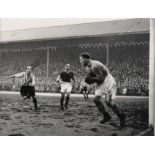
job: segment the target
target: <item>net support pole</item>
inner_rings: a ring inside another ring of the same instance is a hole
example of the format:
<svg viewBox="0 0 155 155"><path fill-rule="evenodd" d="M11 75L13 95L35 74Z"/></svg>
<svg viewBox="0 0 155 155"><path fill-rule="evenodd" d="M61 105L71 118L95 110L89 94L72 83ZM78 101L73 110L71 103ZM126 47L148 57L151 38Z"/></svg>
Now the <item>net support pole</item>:
<svg viewBox="0 0 155 155"><path fill-rule="evenodd" d="M2 66L1 63L2 65L1 59L2 61L1 56L2 56L2 52L0 50L0 75L1 77L2 70ZM1 23L2 25L1 21L1 17L0 20L0 43L1 41Z"/></svg>
<svg viewBox="0 0 155 155"><path fill-rule="evenodd" d="M106 66L109 67L109 43L107 43L106 46Z"/></svg>
<svg viewBox="0 0 155 155"><path fill-rule="evenodd" d="M48 79L49 75L49 47L47 47L47 55L46 68L46 76Z"/></svg>
<svg viewBox="0 0 155 155"><path fill-rule="evenodd" d="M149 56L149 126L154 127L154 131L155 131L154 116L155 108L154 110L155 106L155 19L150 19L150 46L149 51L150 49Z"/></svg>

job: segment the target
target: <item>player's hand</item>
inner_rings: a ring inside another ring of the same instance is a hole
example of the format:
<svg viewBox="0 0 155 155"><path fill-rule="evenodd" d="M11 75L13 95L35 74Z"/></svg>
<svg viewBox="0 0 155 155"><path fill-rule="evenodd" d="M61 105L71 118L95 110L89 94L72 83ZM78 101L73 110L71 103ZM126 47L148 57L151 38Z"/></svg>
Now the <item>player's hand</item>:
<svg viewBox="0 0 155 155"><path fill-rule="evenodd" d="M85 82L89 84L93 84L94 83L92 78L88 76L85 78Z"/></svg>
<svg viewBox="0 0 155 155"><path fill-rule="evenodd" d="M74 86L75 84L75 82L73 81L71 81L71 85Z"/></svg>
<svg viewBox="0 0 155 155"><path fill-rule="evenodd" d="M60 86L62 82L58 80L56 81L58 86Z"/></svg>

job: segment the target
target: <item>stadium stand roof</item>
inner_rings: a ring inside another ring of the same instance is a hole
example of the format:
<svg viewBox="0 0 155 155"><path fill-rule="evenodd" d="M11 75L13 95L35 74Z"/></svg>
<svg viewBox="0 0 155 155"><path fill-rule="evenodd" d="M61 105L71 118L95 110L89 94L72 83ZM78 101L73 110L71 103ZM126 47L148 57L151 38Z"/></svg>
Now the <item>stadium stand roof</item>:
<svg viewBox="0 0 155 155"><path fill-rule="evenodd" d="M133 34L142 33L149 33L150 29L149 20L148 18L137 18L133 19L117 20L101 22L90 23L78 24L70 25L56 26L43 28L27 29L22 30L4 31L1 32L0 41L2 43L13 42L41 40L50 40L54 39L71 38L90 36L107 36L112 35L110 36L117 35Z"/></svg>

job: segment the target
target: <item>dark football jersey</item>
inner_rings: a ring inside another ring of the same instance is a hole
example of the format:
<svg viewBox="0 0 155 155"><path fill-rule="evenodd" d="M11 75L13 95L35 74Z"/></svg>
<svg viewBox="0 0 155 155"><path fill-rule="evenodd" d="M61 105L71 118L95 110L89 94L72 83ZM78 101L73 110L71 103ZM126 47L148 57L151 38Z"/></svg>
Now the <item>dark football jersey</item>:
<svg viewBox="0 0 155 155"><path fill-rule="evenodd" d="M60 73L60 76L63 82L71 82L71 79L74 80L74 76L73 72L69 72L63 71Z"/></svg>
<svg viewBox="0 0 155 155"><path fill-rule="evenodd" d="M98 73L102 74L103 78L103 81L105 77L110 74L110 73L107 67L104 66L101 62L93 60L91 60L91 69L89 75L91 77L95 77L97 73L98 75Z"/></svg>

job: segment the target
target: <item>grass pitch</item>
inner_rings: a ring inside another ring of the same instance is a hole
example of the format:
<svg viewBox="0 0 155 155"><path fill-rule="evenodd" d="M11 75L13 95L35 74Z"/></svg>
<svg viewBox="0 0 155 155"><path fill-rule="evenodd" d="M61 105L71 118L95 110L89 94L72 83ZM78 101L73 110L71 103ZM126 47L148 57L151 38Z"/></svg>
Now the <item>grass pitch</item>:
<svg viewBox="0 0 155 155"><path fill-rule="evenodd" d="M88 101L85 101L83 97L72 96L69 105L69 110L61 111L59 107L59 96L37 96L38 100L38 104L40 108L40 111L36 112L34 110L33 104L31 100L23 101L20 95L14 94L0 94L0 135L14 135L37 136L84 136L125 136L136 135L141 132L148 128L148 98L134 97L117 97L116 102L119 106L119 107L125 111L127 118L127 124L125 128L121 130L118 129L119 124L119 120L112 110L105 106L112 116L112 120L103 125L98 122L102 119L102 115L98 111L93 102L91 97Z"/></svg>

